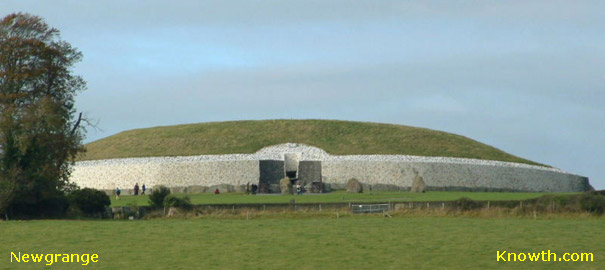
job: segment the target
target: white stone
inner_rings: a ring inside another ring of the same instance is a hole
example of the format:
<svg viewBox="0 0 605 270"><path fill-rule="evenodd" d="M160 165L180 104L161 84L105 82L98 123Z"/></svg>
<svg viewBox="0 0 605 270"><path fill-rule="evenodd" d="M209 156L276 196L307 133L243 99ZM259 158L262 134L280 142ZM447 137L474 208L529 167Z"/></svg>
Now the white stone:
<svg viewBox="0 0 605 270"><path fill-rule="evenodd" d="M297 143L287 143L263 148L253 154L208 155L192 156L132 158L85 161L77 162L73 169L71 181L82 187L88 187L100 189L130 188L136 183L150 187L162 184L170 187L209 186L222 184L241 185L248 183L258 183L259 175L259 160L284 160L284 154L294 154L301 160L322 160L322 169L323 181L327 183L345 183L351 178L356 178L366 184L384 184L410 188L414 175L413 170L417 170L429 187L445 187L496 188L532 191L548 191L553 192L582 191L585 187L586 178L568 173L555 168L508 162L461 158L396 155L351 155L339 156L331 155L319 148Z"/></svg>

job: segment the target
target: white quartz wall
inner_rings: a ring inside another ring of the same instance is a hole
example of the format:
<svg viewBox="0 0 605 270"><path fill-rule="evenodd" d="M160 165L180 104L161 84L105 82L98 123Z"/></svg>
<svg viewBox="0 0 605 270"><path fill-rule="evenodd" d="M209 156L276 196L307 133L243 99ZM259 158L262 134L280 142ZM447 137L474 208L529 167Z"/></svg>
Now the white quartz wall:
<svg viewBox="0 0 605 270"><path fill-rule="evenodd" d="M322 160L322 180L327 183L346 183L350 178L355 178L366 184L381 184L410 187L417 172L429 187L457 187L503 189L534 191L559 192L584 191L587 186L587 179L577 175L570 174L558 169L517 163L458 158L406 156L402 155L365 155L333 156L318 148L301 144L288 143L264 148L253 154L211 155L180 157L164 157L117 159L77 162L72 174L71 180L80 186L100 189L131 188L136 183L150 187L161 184L169 187L210 186L222 184L241 185L248 183L259 183L259 160L284 160L284 154L295 154L302 160Z"/></svg>
<svg viewBox="0 0 605 270"><path fill-rule="evenodd" d="M451 163L429 162L347 160L339 160L322 162L323 182L328 183L345 183L348 179L355 178L364 183L373 185L378 184L385 184L410 188L416 172L422 177L428 187L453 187L476 188L503 189L526 191L553 192L565 192L584 191L586 179L583 177L553 170L548 170L522 166L518 167L512 166L478 164L466 163Z"/></svg>
<svg viewBox="0 0 605 270"><path fill-rule="evenodd" d="M139 159L121 159L78 162L72 171L71 181L82 187L87 187L99 189L114 189L119 186L122 190L134 187L135 183L144 184L148 187L163 185L170 187L205 186L210 186L222 184L244 185L248 182L253 183L258 182L259 176L259 162L255 160L192 161L188 160L165 160L161 158L153 158L143 162Z"/></svg>

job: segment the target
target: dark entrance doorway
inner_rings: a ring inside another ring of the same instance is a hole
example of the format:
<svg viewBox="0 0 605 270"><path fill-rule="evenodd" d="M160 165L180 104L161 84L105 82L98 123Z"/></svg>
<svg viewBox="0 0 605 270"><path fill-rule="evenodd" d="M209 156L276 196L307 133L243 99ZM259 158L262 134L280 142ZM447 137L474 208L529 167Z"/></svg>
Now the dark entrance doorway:
<svg viewBox="0 0 605 270"><path fill-rule="evenodd" d="M286 176L291 179L293 179L297 177L297 171L286 171Z"/></svg>

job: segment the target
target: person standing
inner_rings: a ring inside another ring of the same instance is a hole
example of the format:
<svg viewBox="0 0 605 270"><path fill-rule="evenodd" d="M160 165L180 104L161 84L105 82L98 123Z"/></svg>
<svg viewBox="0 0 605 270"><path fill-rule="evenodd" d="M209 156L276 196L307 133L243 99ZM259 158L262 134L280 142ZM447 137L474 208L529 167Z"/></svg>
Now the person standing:
<svg viewBox="0 0 605 270"><path fill-rule="evenodd" d="M144 183L141 188L142 192L141 195L145 195L146 187Z"/></svg>
<svg viewBox="0 0 605 270"><path fill-rule="evenodd" d="M134 187L134 194L135 196L138 195L139 191L139 186L137 182Z"/></svg>
<svg viewBox="0 0 605 270"><path fill-rule="evenodd" d="M118 200L120 200L121 189L120 191L119 187L117 187L115 191L117 201Z"/></svg>

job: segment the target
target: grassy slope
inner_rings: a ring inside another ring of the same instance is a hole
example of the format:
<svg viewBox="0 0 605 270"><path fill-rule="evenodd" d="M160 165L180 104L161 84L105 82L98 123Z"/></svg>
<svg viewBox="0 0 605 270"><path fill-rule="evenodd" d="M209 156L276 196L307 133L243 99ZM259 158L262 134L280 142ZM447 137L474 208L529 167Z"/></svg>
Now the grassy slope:
<svg viewBox="0 0 605 270"><path fill-rule="evenodd" d="M98 253L100 262L87 267L93 269L466 269L604 269L605 239L602 229L605 225L605 218L563 219L530 219L508 218L504 219L447 217L397 217L386 219L380 216L345 216L335 220L333 213L328 217L278 219L274 218L232 219L197 219L183 220L165 219L142 221L26 221L0 222L3 243L0 247L0 269L42 269L41 263L10 263L10 252L45 253ZM594 262L496 262L496 251L519 252L539 252L548 250L560 254L568 252L589 252L594 254ZM78 264L61 263L52 266L62 269L82 269Z"/></svg>
<svg viewBox="0 0 605 270"><path fill-rule="evenodd" d="M334 155L369 154L395 154L473 158L517 162L532 164L536 163L509 154L497 149L462 136L428 129L388 124L326 120L265 120L263 121L239 121L193 124L130 130L87 144L88 152L82 156L80 160L90 160L114 158L157 156L179 156L212 154L253 153L266 146L289 142L302 143L319 147Z"/></svg>
<svg viewBox="0 0 605 270"><path fill-rule="evenodd" d="M455 192L432 192L422 193L400 192L375 192L371 195L366 193L360 194L350 194L342 192L336 192L317 195L306 195L300 196L292 195L288 196L278 195L259 195L255 196L238 193L227 193L216 195L211 193L195 194L188 194L193 204L221 204L280 203L288 203L291 199L295 199L297 203L323 203L356 202L375 202L398 201L450 201L465 197L475 200L520 200L536 198L544 195L544 193L529 193L517 192L513 193L505 192ZM149 205L148 196L122 196L120 200L116 200L115 197L111 197L112 202L112 206L125 206L134 203L138 206L144 206ZM184 196L183 193L178 196Z"/></svg>

